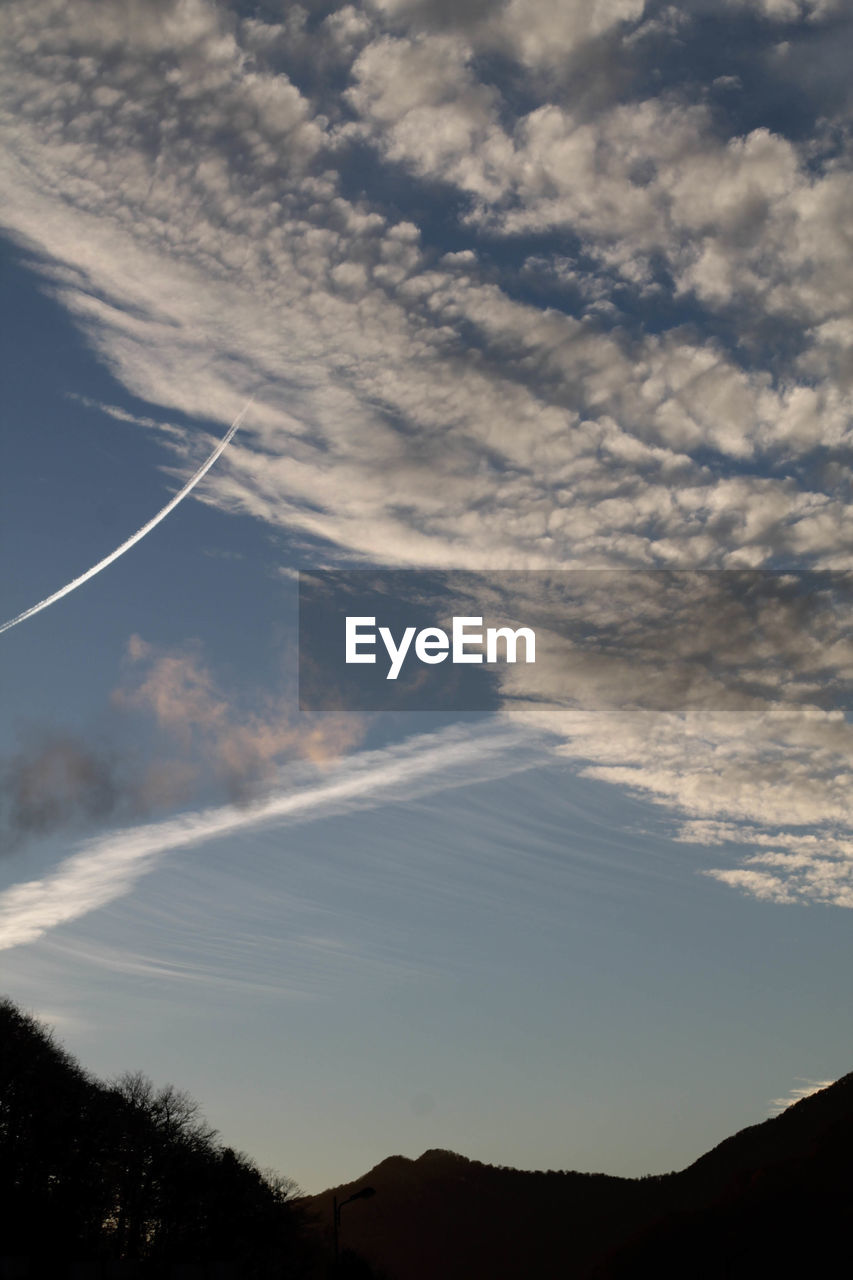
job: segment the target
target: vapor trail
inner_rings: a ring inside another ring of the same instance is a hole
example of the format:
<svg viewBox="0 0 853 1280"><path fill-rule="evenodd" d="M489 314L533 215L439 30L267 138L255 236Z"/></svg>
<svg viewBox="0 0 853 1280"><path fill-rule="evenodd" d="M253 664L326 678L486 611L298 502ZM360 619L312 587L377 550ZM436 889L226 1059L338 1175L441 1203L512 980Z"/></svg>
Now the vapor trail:
<svg viewBox="0 0 853 1280"><path fill-rule="evenodd" d="M214 464L227 446L237 430L252 402L250 398L218 445L207 459L179 491L159 512L108 555L86 571L54 593L0 626L0 635L54 603L79 587L110 565L144 537L170 513L189 493Z"/></svg>

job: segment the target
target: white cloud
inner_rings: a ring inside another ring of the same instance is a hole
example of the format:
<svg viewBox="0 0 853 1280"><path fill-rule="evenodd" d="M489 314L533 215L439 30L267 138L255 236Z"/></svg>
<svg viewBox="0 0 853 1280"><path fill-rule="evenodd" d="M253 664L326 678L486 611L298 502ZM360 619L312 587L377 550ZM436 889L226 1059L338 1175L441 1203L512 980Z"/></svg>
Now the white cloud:
<svg viewBox="0 0 853 1280"><path fill-rule="evenodd" d="M335 544L345 556L406 564L493 567L846 565L851 514L844 467L851 440L853 270L845 228L853 191L843 149L824 157L764 126L727 137L707 103L672 90L631 100L632 64L618 62L644 7L638 2L443 6L398 0L341 8L313 29L298 6L281 23L241 20L206 0L133 0L109 8L89 0L10 0L1 13L6 33L0 182L4 223L37 256L50 285L126 388L156 406L226 423L260 385L252 426L205 489L204 501ZM782 723L768 703L750 719L625 718L608 702L565 709L554 686L534 711L594 773L702 821L845 823L846 741L832 717L791 711ZM759 862L717 874L757 895L847 902L840 874L813 858L808 869ZM450 255L423 214L434 180L462 197ZM357 197L353 166L367 144L388 167L394 197ZM799 336L783 366L762 327L771 319ZM690 22L663 15L655 38L690 39ZM696 326L665 328L667 308L699 308ZM577 51L593 97L560 76ZM286 70L316 53L316 86ZM579 293L576 317L557 308L567 289ZM549 283L548 306L530 294L533 277ZM816 449L832 454L828 468L809 468ZM784 18L791 5L767 2L768 16ZM178 431L173 447L187 451L192 437ZM719 318L719 338L700 325ZM409 192L406 171L424 184Z"/></svg>
<svg viewBox="0 0 853 1280"><path fill-rule="evenodd" d="M565 575L528 575L500 589L501 575L472 586L475 613L499 612L507 593L514 618L537 626L537 662L500 669L506 712L514 722L555 735L559 752L573 761L581 774L630 791L680 818L679 839L706 846L728 845L738 866L710 868L704 873L751 895L780 903L809 902L853 908L853 832L849 811L853 728L843 714L853 668L848 608L832 590L786 591L749 575L604 573Z"/></svg>
<svg viewBox="0 0 853 1280"><path fill-rule="evenodd" d="M842 10L842 0L725 0L725 4L730 8L751 11L770 21L785 23L795 22L805 19L818 22Z"/></svg>
<svg viewBox="0 0 853 1280"><path fill-rule="evenodd" d="M511 0L501 9L491 25L490 34L502 43L508 52L526 65L535 68L557 65L584 43L621 24L639 20L645 8L645 0L560 0Z"/></svg>
<svg viewBox="0 0 853 1280"><path fill-rule="evenodd" d="M13 886L0 894L0 950L32 942L53 928L76 919L127 894L141 877L151 872L168 852L264 826L310 821L392 800L396 802L489 777L500 777L541 762L545 748L541 736L491 727L486 731L467 732L453 728L434 735L415 736L397 747L355 754L320 777L301 767L283 771L278 788L252 807L224 806L186 814L164 821L113 832L86 844L43 878Z"/></svg>
<svg viewBox="0 0 853 1280"><path fill-rule="evenodd" d="M420 29L460 29L481 48L500 51L534 70L550 69L562 63L586 44L626 23L632 23L642 18L646 0L508 0L498 5L485 0L447 5L430 0L371 0L371 7L397 27Z"/></svg>
<svg viewBox="0 0 853 1280"><path fill-rule="evenodd" d="M848 505L770 477L725 478L691 462L690 453L710 447L731 460L849 437L849 412L840 391L741 370L715 344L673 335L629 341L553 311L513 300L499 285L482 281L476 257L436 263L420 247L417 227L341 197L333 168L337 143L292 84L277 73L246 71L238 39L222 18L199 3L167 53L176 65L166 93L146 63L153 46L172 32L137 15L146 33L139 50L124 50L111 104L99 107L70 49L71 33L58 16L49 54L40 49L35 10L8 10L34 47L10 80L14 119L7 117L6 218L49 258L57 292L128 387L141 397L200 416L234 417L248 388L264 382L254 448L246 441L208 491L210 500L331 540L362 555L431 563L703 562L760 564L772 555L827 557L838 549ZM771 177L781 143L755 138L742 154L712 148L702 110L684 113L663 102L612 110L593 123L572 123L562 107L545 107L524 118L508 152L495 119L496 91L476 81L460 36L430 35L369 45L355 64L357 85L387 144L463 184L493 187L505 152L514 156L517 207L506 218L538 219L555 200L575 223L609 239L633 237L629 255L613 248L614 262L643 276L642 257L659 239L664 187L689 221L714 199L729 221L761 178L764 146ZM672 174L686 161L711 164L710 195L695 202L687 175L674 188ZM453 127L403 128L409 111L442 111L451 103ZM649 189L629 176L651 149L666 172ZM92 22L92 65L102 65L107 35ZM90 106L65 125L68 87ZM745 194L726 196L726 174L712 166L728 164ZM73 32L80 39L92 10L81 3ZM155 111L159 118L156 156L147 139Z"/></svg>
<svg viewBox="0 0 853 1280"><path fill-rule="evenodd" d="M462 41L447 35L431 35L409 40L382 37L366 47L352 67L355 83L345 96L355 109L377 129L386 158L408 162L419 175L441 178L488 199L500 197L504 184L503 174L512 157L512 144L496 122L497 91L479 82L468 64L473 50Z"/></svg>
<svg viewBox="0 0 853 1280"><path fill-rule="evenodd" d="M652 264L663 257L680 292L691 294L711 310L745 307L764 314L791 317L808 330L815 349L800 370L842 378L842 355L823 326L849 310L851 270L842 210L850 204L852 175L837 162L815 170L809 145L798 146L766 127L724 139L707 105L686 103L676 94L608 106L592 115L584 104L548 99L508 123L506 106L494 86L476 82L472 69L480 36L441 34L369 44L353 68L358 84L351 94L377 145L390 159L404 162L419 175L452 183L472 198L471 223L508 236L567 230L582 237L586 250L635 286L652 279ZM436 63L443 62L439 103L422 104L409 122L407 104L398 115L391 108L412 84L430 84L432 77L411 76L407 61L429 46ZM547 27L533 25L530 39L548 41Z"/></svg>
<svg viewBox="0 0 853 1280"><path fill-rule="evenodd" d="M803 1099L809 1097L833 1084L834 1080L803 1080L801 1084L792 1088L789 1095L772 1100L772 1105L771 1115L777 1115Z"/></svg>

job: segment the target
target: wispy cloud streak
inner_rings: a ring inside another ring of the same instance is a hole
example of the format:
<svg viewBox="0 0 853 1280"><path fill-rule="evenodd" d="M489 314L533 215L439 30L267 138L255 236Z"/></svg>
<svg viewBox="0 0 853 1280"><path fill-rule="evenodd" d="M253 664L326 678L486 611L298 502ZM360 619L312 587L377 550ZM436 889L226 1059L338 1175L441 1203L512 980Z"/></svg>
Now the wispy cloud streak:
<svg viewBox="0 0 853 1280"><path fill-rule="evenodd" d="M152 518L104 558L54 593L0 626L0 634L12 628L58 601L91 579L127 552L172 512L209 471L228 445L241 424L252 402L251 398L235 419L228 431L207 459L172 499Z"/></svg>
<svg viewBox="0 0 853 1280"><path fill-rule="evenodd" d="M792 1088L788 1096L777 1098L772 1100L771 1116L776 1116L805 1098L809 1097L833 1084L834 1080L830 1079L817 1081L800 1077L801 1084Z"/></svg>
<svg viewBox="0 0 853 1280"><path fill-rule="evenodd" d="M472 732L453 728L437 734L419 735L391 748L356 754L317 783L315 772L300 766L282 772L279 789L251 808L221 806L186 814L176 818L113 832L85 845L43 878L14 886L0 895L0 950L36 940L51 928L72 921L126 894L168 852L268 825L300 823L386 802L400 802L426 793L509 774L533 766L545 757L542 737L492 725Z"/></svg>

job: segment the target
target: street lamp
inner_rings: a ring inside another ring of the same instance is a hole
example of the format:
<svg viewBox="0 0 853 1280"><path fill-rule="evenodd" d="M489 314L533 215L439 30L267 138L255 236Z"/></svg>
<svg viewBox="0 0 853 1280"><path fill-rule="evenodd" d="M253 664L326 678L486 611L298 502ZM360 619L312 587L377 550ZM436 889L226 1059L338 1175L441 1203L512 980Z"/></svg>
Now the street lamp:
<svg viewBox="0 0 853 1280"><path fill-rule="evenodd" d="M344 1205L359 1199L366 1199L375 1195L375 1189L370 1186L364 1186L344 1200L339 1203L336 1196L333 1197L334 1254L336 1265L339 1259L339 1235L341 1210Z"/></svg>

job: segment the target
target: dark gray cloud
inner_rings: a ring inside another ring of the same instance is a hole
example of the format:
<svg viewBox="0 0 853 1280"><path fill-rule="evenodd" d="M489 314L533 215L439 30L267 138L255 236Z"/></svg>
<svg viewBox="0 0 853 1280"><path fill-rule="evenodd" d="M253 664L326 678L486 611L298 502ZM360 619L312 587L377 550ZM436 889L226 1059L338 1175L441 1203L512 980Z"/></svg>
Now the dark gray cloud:
<svg viewBox="0 0 853 1280"><path fill-rule="evenodd" d="M2 817L3 842L7 851L14 850L28 839L49 834L58 829L112 816L122 808L126 793L115 752L107 748L100 748L66 733L45 730L28 732L18 751L0 762L0 813Z"/></svg>
<svg viewBox="0 0 853 1280"><path fill-rule="evenodd" d="M29 842L59 831L72 834L113 821L137 820L186 803L216 800L224 792L233 803L248 804L284 761L302 760L318 766L337 758L362 739L365 724L360 717L345 713L295 719L291 700L264 692L252 710L241 691L226 693L217 685L198 644L159 650L135 636L130 639L122 681L111 697L114 716L108 733L81 733L35 726L20 733L18 749L0 761L0 850L14 853Z"/></svg>

